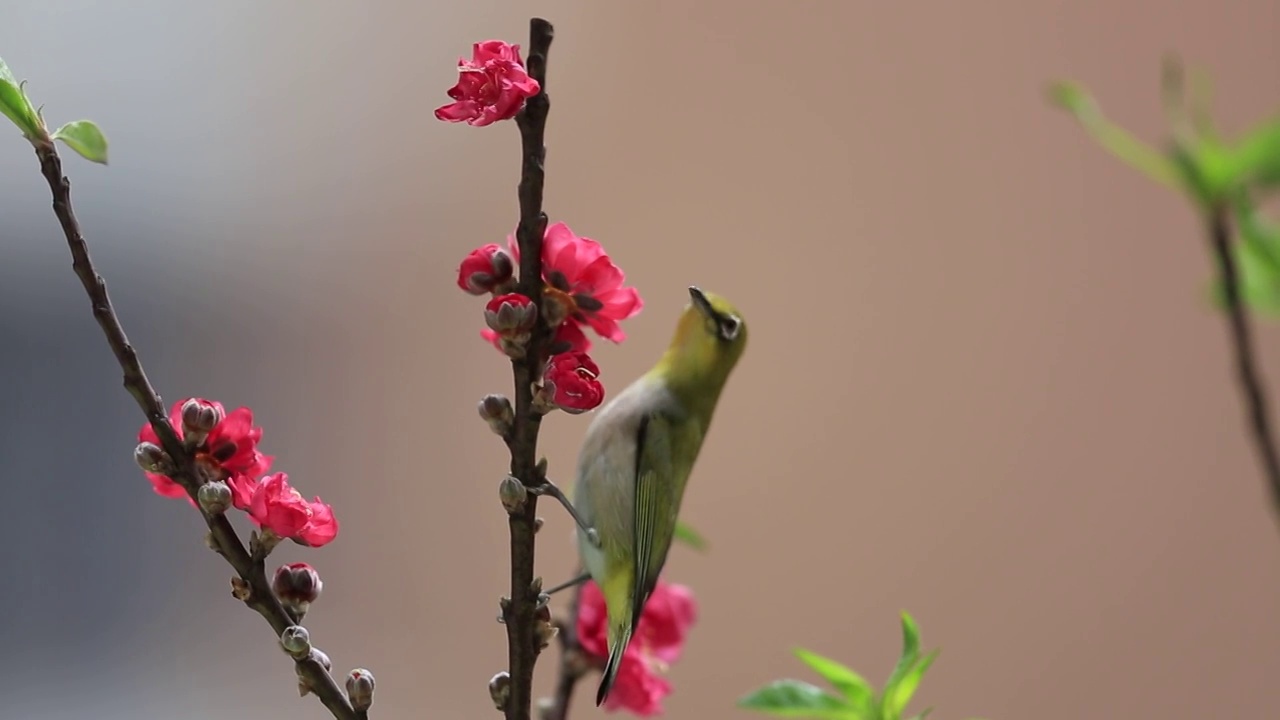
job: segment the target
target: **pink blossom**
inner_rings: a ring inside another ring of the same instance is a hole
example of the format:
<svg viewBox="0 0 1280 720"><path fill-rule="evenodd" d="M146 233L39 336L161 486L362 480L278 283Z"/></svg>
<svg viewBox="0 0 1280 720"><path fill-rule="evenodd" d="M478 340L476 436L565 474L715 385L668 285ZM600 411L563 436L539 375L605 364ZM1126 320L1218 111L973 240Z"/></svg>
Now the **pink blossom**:
<svg viewBox="0 0 1280 720"><path fill-rule="evenodd" d="M562 221L547 226L542 246L543 276L548 285L572 301L566 322L572 321L589 325L600 336L616 343L622 342L626 336L618 323L639 313L644 304L636 288L624 286L625 275L611 260L598 241L577 235ZM513 234L507 239L515 262L519 263L519 247Z"/></svg>
<svg viewBox="0 0 1280 720"><path fill-rule="evenodd" d="M514 268L511 258L497 243L490 243L471 251L459 265L457 284L463 290L474 295L481 295L492 292L498 286L504 283L512 277Z"/></svg>
<svg viewBox="0 0 1280 720"><path fill-rule="evenodd" d="M317 548L333 540L338 531L338 524L330 506L322 502L319 497L308 503L301 494L289 484L288 477L285 473L277 473L260 480L255 487L249 506L250 519L259 526L270 530L278 536L291 539Z"/></svg>
<svg viewBox="0 0 1280 720"><path fill-rule="evenodd" d="M551 356L544 371L543 377L544 391L551 404L573 414L581 413L598 407L604 399L604 387L598 380L599 369L595 362L584 352L570 352Z"/></svg>
<svg viewBox="0 0 1280 720"><path fill-rule="evenodd" d="M235 508L247 511L250 507L254 493L261 479L248 475L239 474L230 476L226 481L232 493L232 503Z"/></svg>
<svg viewBox="0 0 1280 720"><path fill-rule="evenodd" d="M473 126L484 126L514 117L523 106L526 99L537 94L540 88L539 83L527 74L519 52L519 45L511 45L498 40L490 40L473 44L473 59L458 58L459 78L457 84L448 91L448 95L456 101L435 110L436 119L452 122L465 122Z"/></svg>
<svg viewBox="0 0 1280 720"><path fill-rule="evenodd" d="M196 459L207 466L212 465L225 477L241 474L256 476L268 470L274 458L260 453L257 448L263 433L262 428L253 426L252 410L244 406L228 414L220 402L194 398L201 403L213 407L219 419L202 443L193 450ZM144 473L158 495L174 498L188 497L186 491L170 477L153 473ZM171 408L169 420L179 438L184 439L182 408L191 398L178 400ZM160 445L159 438L148 422L139 429L138 442L148 442Z"/></svg>
<svg viewBox="0 0 1280 720"><path fill-rule="evenodd" d="M226 471L233 474L240 473L252 476L258 476L266 472L273 459L258 451L257 446L261 439L263 432L262 427L254 427L252 409L245 407L241 407L226 415L210 432L204 444L205 452L211 457Z"/></svg>
<svg viewBox="0 0 1280 720"><path fill-rule="evenodd" d="M317 496L309 505L311 514L310 520L295 539L302 544L314 547L320 547L332 541L338 533L339 526L331 506L325 503Z"/></svg>
<svg viewBox="0 0 1280 720"><path fill-rule="evenodd" d="M663 713L662 700L672 692L672 686L666 678L648 668L638 654L628 650L624 655L613 688L604 704L605 710L612 711L623 709L643 717L655 716Z"/></svg>
<svg viewBox="0 0 1280 720"><path fill-rule="evenodd" d="M642 716L658 715L662 712L661 702L673 689L662 675L668 665L680 656L689 629L696 620L697 607L691 590L684 586L664 582L660 579L643 610L632 639L622 658L615 684L605 704L607 710L624 709ZM603 595L595 582L589 581L582 587L577 626L578 639L583 651L599 663L603 663L608 656L607 639L608 617Z"/></svg>

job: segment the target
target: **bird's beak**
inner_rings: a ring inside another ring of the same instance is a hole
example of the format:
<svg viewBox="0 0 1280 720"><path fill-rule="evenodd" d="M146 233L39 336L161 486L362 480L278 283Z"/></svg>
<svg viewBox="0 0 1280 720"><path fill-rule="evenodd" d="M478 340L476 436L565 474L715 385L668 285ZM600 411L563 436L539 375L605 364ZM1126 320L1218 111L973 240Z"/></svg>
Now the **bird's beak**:
<svg viewBox="0 0 1280 720"><path fill-rule="evenodd" d="M696 286L690 286L688 289L694 306L698 308L706 317L714 319L716 314L705 294Z"/></svg>

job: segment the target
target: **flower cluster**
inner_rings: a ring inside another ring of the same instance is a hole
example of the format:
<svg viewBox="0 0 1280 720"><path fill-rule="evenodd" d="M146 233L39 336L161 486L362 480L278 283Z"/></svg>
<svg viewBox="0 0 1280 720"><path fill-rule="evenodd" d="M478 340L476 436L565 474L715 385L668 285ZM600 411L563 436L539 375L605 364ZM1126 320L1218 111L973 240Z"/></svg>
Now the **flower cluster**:
<svg viewBox="0 0 1280 720"><path fill-rule="evenodd" d="M514 235L508 237L507 249L491 243L471 251L459 266L457 282L459 288L473 295L492 295L485 308L486 327L480 335L510 357L523 359L528 341L540 321L553 333L536 400L541 409L559 408L574 414L597 408L605 397L598 366L587 354L592 345L583 328L590 327L596 334L618 344L627 337L619 323L639 313L644 304L637 290L624 284L625 277L596 240L575 234L567 224L559 221L546 227L542 247L543 281L541 310L531 298L515 292L514 272L519 263L519 247Z"/></svg>
<svg viewBox="0 0 1280 720"><path fill-rule="evenodd" d="M220 402L191 397L173 404L169 417L175 431L194 459L197 479L201 486L200 503L209 512L223 512L231 506L247 512L253 523L276 536L314 547L325 545L337 536L338 524L331 507L317 497L310 502L291 486L285 473L266 474L275 459L258 451L263 429L253 426L253 412L244 406L228 413ZM135 457L157 494L172 498L184 497L195 504L186 491L172 476L176 471L172 461L160 446L159 438L149 423L140 428Z"/></svg>
<svg viewBox="0 0 1280 720"><path fill-rule="evenodd" d="M690 589L682 585L667 583L660 580L644 607L632 639L624 653L614 686L605 704L607 710L624 709L641 716L661 715L663 699L671 693L671 685L663 676L668 666L676 661L681 654L688 630L697 619L697 605ZM598 664L607 659L607 612L603 595L597 584L590 580L582 588L576 629L582 650Z"/></svg>

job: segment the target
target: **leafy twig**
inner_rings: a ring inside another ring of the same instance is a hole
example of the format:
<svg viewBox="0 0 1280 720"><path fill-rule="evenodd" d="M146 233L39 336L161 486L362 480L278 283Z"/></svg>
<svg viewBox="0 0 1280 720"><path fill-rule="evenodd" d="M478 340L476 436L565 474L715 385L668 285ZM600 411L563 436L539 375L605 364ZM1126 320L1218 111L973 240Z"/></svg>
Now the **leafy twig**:
<svg viewBox="0 0 1280 720"><path fill-rule="evenodd" d="M177 435L167 416L161 399L148 380L137 354L128 339L109 298L105 282L95 267L72 207L69 180L63 175L60 158L52 141L38 138L33 141L42 172L52 192L53 209L63 229L73 260L73 268L89 298L94 316L101 328L123 373L123 385L142 410L177 469L171 475L195 501L199 487L193 458ZM250 554L225 516L206 512L202 508L201 513L209 529L209 544L236 570L238 581L233 580L233 593L265 618L278 637L288 628L297 624L272 591L265 569L265 557ZM299 681L315 694L337 720L366 720L366 711L356 711L313 649L308 656L295 661Z"/></svg>
<svg viewBox="0 0 1280 720"><path fill-rule="evenodd" d="M530 40L526 62L527 73L541 85L538 94L528 99L516 118L522 141L522 165L519 189L520 219L516 234L520 255L519 293L531 299L542 314L542 244L547 218L542 208L545 151L544 134L549 105L546 89L547 56L555 32L551 23L536 17L530 21ZM504 600L502 617L507 628L510 684L504 710L507 720L530 720L532 704L532 677L540 646L534 630L541 586L534 584L534 562L537 496L530 492L522 506L509 514L511 565L511 595ZM527 344L525 357L512 360L515 401L514 425L506 441L510 451L510 473L527 488L537 487L545 481L536 454L541 415L533 406L533 384L539 375L549 340L549 331L540 323Z"/></svg>
<svg viewBox="0 0 1280 720"><path fill-rule="evenodd" d="M1224 204L1208 214L1208 235L1221 275L1225 304L1235 357L1238 378L1246 406L1253 440L1265 471L1276 512L1280 514L1280 457L1273 438L1266 396L1256 362L1250 321L1241 299L1240 279L1231 245L1230 211Z"/></svg>

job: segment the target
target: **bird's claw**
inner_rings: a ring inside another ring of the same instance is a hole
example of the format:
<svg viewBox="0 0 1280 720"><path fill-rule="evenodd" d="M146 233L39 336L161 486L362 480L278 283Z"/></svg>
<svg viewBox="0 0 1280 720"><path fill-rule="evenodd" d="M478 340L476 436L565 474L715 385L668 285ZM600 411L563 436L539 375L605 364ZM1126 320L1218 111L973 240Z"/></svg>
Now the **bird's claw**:
<svg viewBox="0 0 1280 720"><path fill-rule="evenodd" d="M592 546L598 548L602 547L598 532L594 527L590 526L574 507L562 490L548 479L545 479L543 483L528 490L535 495L545 495L553 497L561 504L574 520L577 525L583 532Z"/></svg>

